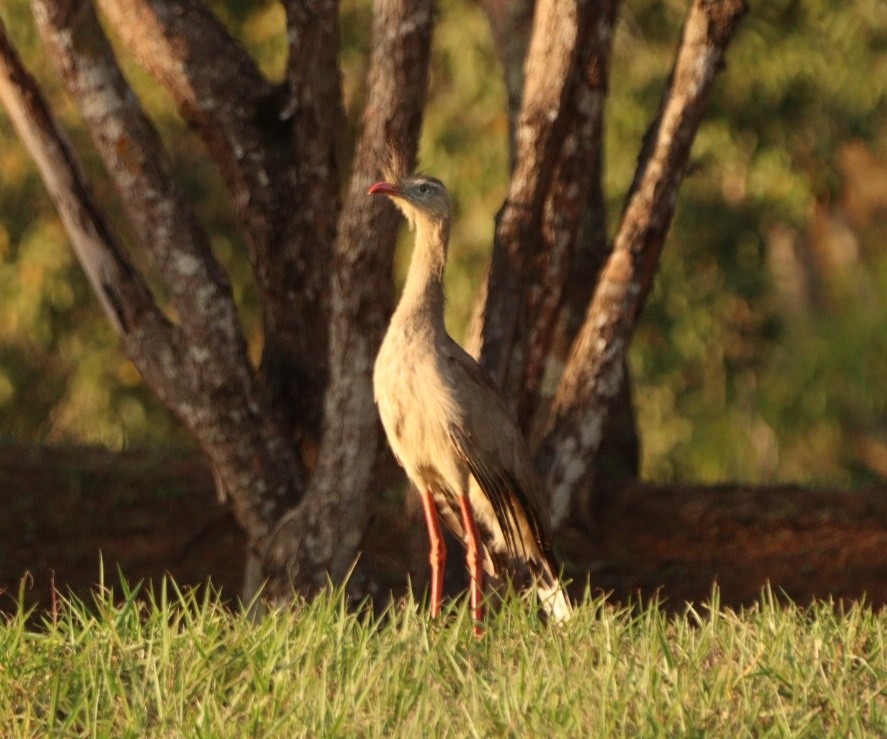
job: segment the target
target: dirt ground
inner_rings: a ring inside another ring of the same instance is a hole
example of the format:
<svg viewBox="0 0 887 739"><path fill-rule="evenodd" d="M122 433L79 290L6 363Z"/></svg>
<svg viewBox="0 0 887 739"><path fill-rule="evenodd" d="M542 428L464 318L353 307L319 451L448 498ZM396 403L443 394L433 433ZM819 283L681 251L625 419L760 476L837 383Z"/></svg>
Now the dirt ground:
<svg viewBox="0 0 887 739"><path fill-rule="evenodd" d="M815 597L849 600L864 598L879 607L887 602L887 488L853 491L813 490L790 487L760 488L636 485L611 496L618 502L605 511L596 531L567 530L559 537L558 548L578 591L588 581L616 601L657 595L670 608L706 601L716 580L723 605L752 604L766 583L801 604ZM100 554L108 580L116 583L118 564L130 582L155 579L168 572L182 585L211 582L233 598L240 591L244 538L230 515L215 499L211 473L196 453L130 451L119 455L102 449L19 446L0 443L0 487L5 513L0 519L0 611L12 608L24 574L27 603L48 606L53 587L86 598L98 578ZM408 572L416 583L423 579L425 541L421 521L407 518L392 502L380 502L367 538L359 574L371 591L403 590ZM452 588L458 588L461 556L453 546L450 567Z"/></svg>

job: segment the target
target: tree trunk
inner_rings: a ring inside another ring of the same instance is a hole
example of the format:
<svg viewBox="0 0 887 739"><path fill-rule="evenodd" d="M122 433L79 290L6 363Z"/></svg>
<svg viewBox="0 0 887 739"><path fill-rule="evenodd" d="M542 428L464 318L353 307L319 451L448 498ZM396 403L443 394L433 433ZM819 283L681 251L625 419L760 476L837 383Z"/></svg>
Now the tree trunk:
<svg viewBox="0 0 887 739"><path fill-rule="evenodd" d="M392 209L365 196L391 144L414 165L425 100L435 7L433 0L375 0L372 51L362 129L346 189L342 169L345 119L338 62L338 3L334 0L285 0L289 55L283 82L273 84L200 0L94 0L127 47L167 92L220 169L249 252L263 311L264 349L260 368L251 366L228 282L158 135L126 81L89 0L33 0L35 18L48 53L81 111L138 241L126 244L111 228L69 143L0 24L0 98L41 171L88 278L126 351L148 385L199 442L215 471L217 488L247 533L253 569L273 600L287 601L294 589L309 596L330 582L341 583L359 554L373 501L390 478L371 389L372 365L393 305L392 261L398 224ZM620 229L609 254L604 219L601 147L610 45L617 1L537 0L484 0L507 81L512 137L512 176L497 224L482 323L482 360L502 385L525 430L541 439L539 465L548 475L556 524L574 508L589 512L588 483L609 408L621 397L625 451L617 454L635 470L637 451L624 361L630 335L650 286L692 139L735 23L744 8L741 0L696 0L690 13L669 89L646 141ZM169 305L160 305L129 256L136 247L146 250L163 283Z"/></svg>
<svg viewBox="0 0 887 739"><path fill-rule="evenodd" d="M545 194L542 219L538 227L540 242L531 272L538 277L535 285L525 277L497 278L497 263L500 272L511 269L505 260L495 261L482 302L491 315L502 315L505 307L494 313L490 307L502 304L517 317L521 300L531 301L533 319L514 319L511 331L525 332L514 341L519 347L511 353L511 362L524 377L514 385L522 393L516 400L518 415L534 449L538 446L547 424L555 390L610 248L607 237L606 208L603 187L603 112L607 86L609 50L617 3L608 1L590 11L579 3L561 24L579 24L584 12L588 29L583 36L577 27L572 55L577 56L574 75L581 75L556 111L543 118L555 129L555 117L562 120L563 140L550 186L539 185ZM598 469L596 456L585 460L590 469L597 470L577 493L571 521L592 525L606 491L628 477L636 477L639 470L639 445L631 402L630 377L626 371L613 414L604 431L606 463ZM515 111L516 81L522 81L527 36L520 33L531 2L504 4L490 0L485 3L509 93L509 112ZM475 332L484 331L484 350L479 354L494 363L498 336L505 329L476 322ZM551 48L539 41L530 51L527 66L541 76L547 72ZM512 122L511 129L521 131L521 146L512 138L512 157L531 158L535 150L527 145L534 135ZM500 226L505 218L520 219L520 212L505 201L494 251L506 249L507 231ZM527 236L517 237L512 249L533 249ZM558 38L564 44L570 35L562 30ZM541 4L538 13L547 14L550 8ZM469 341L477 346L482 339L479 335ZM514 284L523 285L524 298ZM561 4L561 11L569 11L568 4ZM531 160L528 165L532 170L537 164Z"/></svg>
<svg viewBox="0 0 887 739"><path fill-rule="evenodd" d="M348 197L342 216L335 253L331 307L330 383L327 391L323 438L318 462L306 499L280 522L267 556L265 571L271 578L268 591L273 598L286 599L293 585L309 594L325 586L330 579L340 583L355 562L367 523L370 501L379 491L373 472L381 436L373 399L372 367L393 307L392 268L398 219L384 203L366 201L366 193L387 156L387 141L398 141L408 166L414 166L424 105L434 12L432 0L379 0L376 4L373 53L368 78L369 94Z"/></svg>
<svg viewBox="0 0 887 739"><path fill-rule="evenodd" d="M727 0L721 3L696 0L690 10L672 75L657 117L647 133L618 234L583 324L574 343L554 401L551 420L540 450L541 467L547 471L548 490L552 498L552 522L557 527L567 516L577 491L588 484L588 459L593 457L602 442L603 423L622 383L630 336L649 292L662 246L676 206L677 194L689 153L717 72L722 68L724 52L738 20L746 10L743 0Z"/></svg>

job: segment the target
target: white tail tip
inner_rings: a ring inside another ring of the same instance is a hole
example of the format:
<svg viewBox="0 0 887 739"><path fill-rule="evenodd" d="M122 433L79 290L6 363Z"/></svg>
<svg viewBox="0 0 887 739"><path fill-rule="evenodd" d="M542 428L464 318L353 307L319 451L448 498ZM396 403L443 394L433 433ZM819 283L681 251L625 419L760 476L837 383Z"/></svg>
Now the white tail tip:
<svg viewBox="0 0 887 739"><path fill-rule="evenodd" d="M566 593L558 582L552 587L538 586L538 594L543 608L550 618L557 624L563 623L570 619L574 613L568 597Z"/></svg>

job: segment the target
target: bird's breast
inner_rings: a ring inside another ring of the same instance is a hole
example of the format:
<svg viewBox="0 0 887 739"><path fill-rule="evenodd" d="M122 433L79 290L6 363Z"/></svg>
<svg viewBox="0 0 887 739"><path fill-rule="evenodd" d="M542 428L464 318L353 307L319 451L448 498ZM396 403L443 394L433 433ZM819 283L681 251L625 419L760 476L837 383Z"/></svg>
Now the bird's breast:
<svg viewBox="0 0 887 739"><path fill-rule="evenodd" d="M453 416L452 395L442 380L436 364L433 350L417 351L415 344L409 345L396 339L384 342L374 369L374 389L380 416L389 444L410 478L417 484L427 484L433 474L448 479L454 476L454 453L449 435L449 425Z"/></svg>

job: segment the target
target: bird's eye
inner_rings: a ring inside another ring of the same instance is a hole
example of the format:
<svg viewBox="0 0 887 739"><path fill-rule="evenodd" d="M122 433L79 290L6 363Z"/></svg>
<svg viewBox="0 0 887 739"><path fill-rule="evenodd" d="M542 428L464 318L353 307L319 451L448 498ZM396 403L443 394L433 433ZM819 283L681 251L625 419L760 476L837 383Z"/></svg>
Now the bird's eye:
<svg viewBox="0 0 887 739"><path fill-rule="evenodd" d="M418 187L418 192L421 194L425 195L429 193L430 192L430 188L427 184L423 184Z"/></svg>

